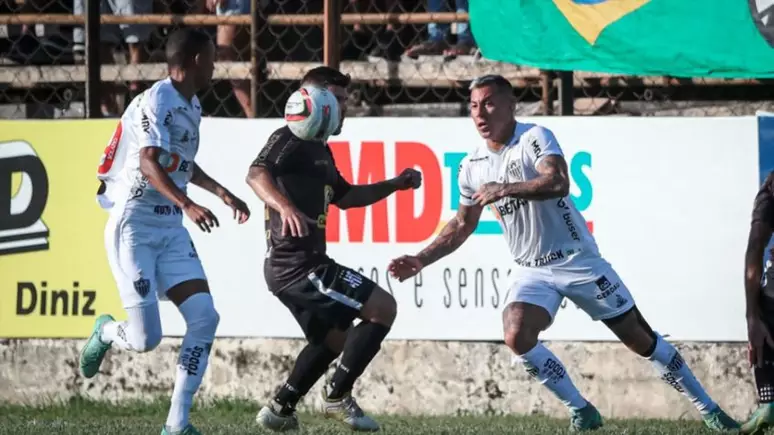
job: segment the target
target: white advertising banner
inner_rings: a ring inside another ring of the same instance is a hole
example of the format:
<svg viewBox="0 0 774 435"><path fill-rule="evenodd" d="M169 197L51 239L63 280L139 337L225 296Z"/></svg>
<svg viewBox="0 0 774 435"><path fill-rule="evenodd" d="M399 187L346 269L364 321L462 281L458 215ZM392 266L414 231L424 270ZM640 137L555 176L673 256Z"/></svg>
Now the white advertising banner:
<svg viewBox="0 0 774 435"><path fill-rule="evenodd" d="M746 338L744 318L743 260L752 203L758 184L758 131L755 117L719 118L554 118L524 119L551 127L565 152L572 179L571 198L588 221L602 252L630 288L641 311L654 329L677 340L740 341ZM340 263L359 270L394 295L400 308L390 339L502 340L501 312L509 283L511 257L494 216L487 210L475 234L457 251L423 271L416 279L401 283L389 278L386 268L392 258L421 251L455 212L458 197L456 177L459 160L481 141L471 121L465 118L348 118L342 134L330 141L339 169L352 183L363 184L392 177L408 166L423 172L424 186L415 192L401 192L371 207L343 212L332 208L328 220L328 254ZM218 336L303 337L300 329L284 306L267 289L262 275L265 246L263 205L244 182L248 167L281 120L203 120L198 161L204 170L246 201L253 211L249 223L239 226L231 219L230 212L218 199L192 186L191 197L214 210L222 225L208 235L188 225L209 278L221 319ZM552 340L610 340L615 338L601 322L595 322L569 302L541 338ZM181 335L186 328L172 304L162 304L166 334Z"/></svg>

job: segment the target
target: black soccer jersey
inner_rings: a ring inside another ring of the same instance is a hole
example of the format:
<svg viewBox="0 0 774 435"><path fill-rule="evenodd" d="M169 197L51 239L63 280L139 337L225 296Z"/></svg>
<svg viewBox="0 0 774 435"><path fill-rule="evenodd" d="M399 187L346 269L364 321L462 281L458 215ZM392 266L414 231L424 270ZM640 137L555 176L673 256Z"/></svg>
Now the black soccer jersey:
<svg viewBox="0 0 774 435"><path fill-rule="evenodd" d="M326 254L326 224L329 205L337 203L352 187L342 176L336 167L332 152L326 143L317 141L306 141L298 138L291 133L288 127L282 127L272 134L252 165L266 168L272 175L278 188L302 214L315 222L303 222L308 228L308 235L304 237L282 236L282 221L279 213L265 205L266 232L268 251L265 270L267 282L271 291L277 291L294 281L306 276L316 265L331 261Z"/></svg>

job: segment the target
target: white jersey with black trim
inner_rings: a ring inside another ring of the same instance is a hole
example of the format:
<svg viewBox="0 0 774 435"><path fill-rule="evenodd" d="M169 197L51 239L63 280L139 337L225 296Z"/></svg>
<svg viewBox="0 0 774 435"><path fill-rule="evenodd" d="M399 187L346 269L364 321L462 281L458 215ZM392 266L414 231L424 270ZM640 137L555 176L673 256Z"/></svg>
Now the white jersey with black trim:
<svg viewBox="0 0 774 435"><path fill-rule="evenodd" d="M199 145L199 128L201 120L201 106L196 95L190 101L180 94L169 79L159 81L132 100L120 120L112 139L103 153L98 170L98 179L102 182L97 197L99 204L113 213L122 213L125 218L144 220L158 226L182 225L182 211L153 187L140 170L140 150L147 147L158 147L162 149L160 163L177 186L185 192L193 172L193 164Z"/></svg>
<svg viewBox="0 0 774 435"><path fill-rule="evenodd" d="M499 220L515 262L519 265L529 267L569 265L577 260L599 256L597 245L587 226L586 221L568 197L540 201L515 198L504 198L488 206ZM489 182L511 183L531 180L539 176L537 168L542 160L551 155L564 155L552 132L544 127L527 123L517 123L511 141L496 154L484 143L465 157L461 163L459 176L460 204L468 206L476 205L471 197L480 187Z"/></svg>

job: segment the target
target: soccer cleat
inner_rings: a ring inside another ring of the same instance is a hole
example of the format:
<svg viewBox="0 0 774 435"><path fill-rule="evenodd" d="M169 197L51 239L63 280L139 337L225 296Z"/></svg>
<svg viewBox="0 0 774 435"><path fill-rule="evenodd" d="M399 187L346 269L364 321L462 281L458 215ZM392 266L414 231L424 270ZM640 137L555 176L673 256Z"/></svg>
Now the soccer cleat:
<svg viewBox="0 0 774 435"><path fill-rule="evenodd" d="M717 432L734 431L740 429L739 423L729 416L718 406L708 413L702 416L703 419L706 426L712 430Z"/></svg>
<svg viewBox="0 0 774 435"><path fill-rule="evenodd" d="M755 435L762 435L769 427L774 426L774 403L765 403L760 405L754 412L748 421L742 425L740 431L742 434Z"/></svg>
<svg viewBox="0 0 774 435"><path fill-rule="evenodd" d="M364 413L350 393L348 393L340 399L333 400L328 398L328 387L324 386L322 391L323 395L323 413L326 418L335 419L340 421L348 426L355 431L372 432L379 431L380 428L378 423Z"/></svg>
<svg viewBox="0 0 774 435"><path fill-rule="evenodd" d="M274 403L270 405L264 406L259 412L256 417L256 422L264 428L277 432L296 430L299 428L299 423L298 418L295 412L289 415L283 415L277 410L275 410Z"/></svg>
<svg viewBox="0 0 774 435"><path fill-rule="evenodd" d="M570 432L576 432L594 430L602 427L603 423L602 418L597 409L588 401L587 405L583 408L576 410L571 410L571 417Z"/></svg>
<svg viewBox="0 0 774 435"><path fill-rule="evenodd" d="M103 314L98 317L95 322L92 333L81 351L79 360L80 370L84 377L91 378L97 374L105 355L112 345L112 343L106 343L102 342L100 337L103 326L106 322L114 321L113 317L107 314Z"/></svg>
<svg viewBox="0 0 774 435"><path fill-rule="evenodd" d="M161 435L201 435L201 432L192 425L188 424L185 428L180 431L174 431L176 432L170 431L165 425L161 432Z"/></svg>

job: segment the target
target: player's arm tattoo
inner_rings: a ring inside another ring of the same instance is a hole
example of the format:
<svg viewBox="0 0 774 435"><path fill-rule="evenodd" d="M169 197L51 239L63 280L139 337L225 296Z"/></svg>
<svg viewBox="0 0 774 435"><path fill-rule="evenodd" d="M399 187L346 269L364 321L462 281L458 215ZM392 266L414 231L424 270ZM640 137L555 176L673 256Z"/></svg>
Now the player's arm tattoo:
<svg viewBox="0 0 774 435"><path fill-rule="evenodd" d="M539 176L531 180L521 182L509 183L504 185L504 196L511 197L522 198L528 200L544 200L554 198L561 198L569 195L570 184L567 165L565 159L559 155L548 155L541 160L537 167Z"/></svg>
<svg viewBox="0 0 774 435"><path fill-rule="evenodd" d="M454 218L447 223L433 242L418 254L417 257L425 267L452 253L462 245L473 232L477 226L484 207L476 205L472 206L467 206L460 204L458 211Z"/></svg>
<svg viewBox="0 0 774 435"><path fill-rule="evenodd" d="M745 257L745 281L746 313L747 317L759 316L759 299L761 291L761 280L763 272L763 265L764 251L772 235L772 228L765 222L761 220L754 220L751 225L750 229Z"/></svg>
<svg viewBox="0 0 774 435"><path fill-rule="evenodd" d="M290 200L280 191L275 182L274 177L268 168L264 166L252 165L249 170L246 181L260 199L271 208L281 213L283 209L292 207Z"/></svg>
<svg viewBox="0 0 774 435"><path fill-rule="evenodd" d="M140 171L143 176L147 177L152 186L179 208L184 208L191 204L192 200L174 183L165 170L159 163L159 159L162 149L159 147L152 146L150 147L145 147L140 150Z"/></svg>
<svg viewBox="0 0 774 435"><path fill-rule="evenodd" d="M220 198L224 198L228 191L219 183L204 172L198 164L194 163L193 164L192 176L190 182L215 195Z"/></svg>
<svg viewBox="0 0 774 435"><path fill-rule="evenodd" d="M397 189L396 185L390 180L367 185L352 185L344 196L336 202L337 207L344 209L359 207L364 207L380 201L395 192Z"/></svg>

